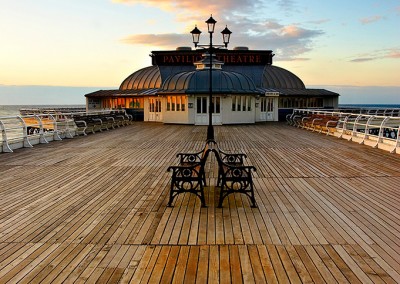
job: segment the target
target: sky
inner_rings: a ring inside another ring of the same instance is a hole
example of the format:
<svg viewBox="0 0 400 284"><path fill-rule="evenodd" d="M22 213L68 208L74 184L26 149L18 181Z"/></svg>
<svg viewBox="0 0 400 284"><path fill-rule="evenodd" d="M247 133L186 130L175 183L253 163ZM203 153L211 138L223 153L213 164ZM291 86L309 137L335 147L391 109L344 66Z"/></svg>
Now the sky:
<svg viewBox="0 0 400 284"><path fill-rule="evenodd" d="M212 15L217 20L214 44L223 43L219 33L227 26L232 32L229 48L245 45L251 49L271 50L275 53L274 65L287 69L300 77L308 88L319 87L341 92L340 103L400 103L400 0L230 0L175 1L165 0L72 0L65 1L43 0L0 0L0 104L51 104L66 103L75 104L84 103L84 94L94 90L118 88L121 82L136 70L151 65L149 54L154 50L172 50L179 46L193 46L190 31L196 26L203 31L200 43L208 44L206 20Z"/></svg>

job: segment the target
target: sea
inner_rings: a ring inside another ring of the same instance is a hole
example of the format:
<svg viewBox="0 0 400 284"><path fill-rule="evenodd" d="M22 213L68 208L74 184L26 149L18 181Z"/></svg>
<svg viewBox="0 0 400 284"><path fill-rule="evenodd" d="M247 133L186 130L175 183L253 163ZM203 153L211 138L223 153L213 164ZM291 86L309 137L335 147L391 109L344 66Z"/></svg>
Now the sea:
<svg viewBox="0 0 400 284"><path fill-rule="evenodd" d="M25 108L83 108L86 106L84 105L0 105L0 117L9 116L15 116L20 114L19 110ZM400 104L340 104L339 107L342 108L378 108L382 109L389 108L400 108Z"/></svg>
<svg viewBox="0 0 400 284"><path fill-rule="evenodd" d="M0 105L0 117L9 116L13 116L20 115L20 114L19 110L25 108L74 108L83 108L86 106L84 105Z"/></svg>

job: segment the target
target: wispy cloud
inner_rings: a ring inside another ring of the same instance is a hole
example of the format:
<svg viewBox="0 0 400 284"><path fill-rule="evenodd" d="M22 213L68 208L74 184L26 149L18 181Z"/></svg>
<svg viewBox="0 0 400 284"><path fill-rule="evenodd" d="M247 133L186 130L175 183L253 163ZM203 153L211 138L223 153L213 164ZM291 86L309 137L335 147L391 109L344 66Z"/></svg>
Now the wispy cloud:
<svg viewBox="0 0 400 284"><path fill-rule="evenodd" d="M241 13L247 13L254 12L253 8L259 8L265 6L262 0L221 0L217 1L213 0L203 0L200 5L197 1L189 0L178 0L180 1L172 0L111 0L116 3L131 4L133 5L138 4L155 7L165 11L173 11L176 16L178 21L184 21L196 19L201 20L206 16L209 16L210 12L219 13L222 15L234 14L238 12ZM281 2L286 0L275 0Z"/></svg>
<svg viewBox="0 0 400 284"><path fill-rule="evenodd" d="M350 60L348 61L356 63L385 59L400 59L400 48L389 48L391 49L387 49L374 51L368 54L361 54L354 57L357 57Z"/></svg>
<svg viewBox="0 0 400 284"><path fill-rule="evenodd" d="M315 24L319 25L322 24L326 23L330 21L330 19L319 19L321 20L308 21L308 23Z"/></svg>
<svg viewBox="0 0 400 284"><path fill-rule="evenodd" d="M363 25L368 24L369 24L379 21L383 19L383 17L379 15L375 15L373 16L372 16L360 19L360 21Z"/></svg>
<svg viewBox="0 0 400 284"><path fill-rule="evenodd" d="M128 36L120 41L127 44L139 44L144 45L159 46L167 48L171 48L173 49L179 46L185 46L190 43L189 39L189 35L185 34L176 34L170 33L172 34L136 34Z"/></svg>
<svg viewBox="0 0 400 284"><path fill-rule="evenodd" d="M209 17L210 11L214 11L213 16L220 22L227 23L229 28L233 33L232 38L232 42L241 45L244 43L251 48L258 49L271 49L278 55L276 60L308 60L301 55L312 49L312 45L315 38L323 34L322 30L309 29L305 28L300 24L282 24L278 21L274 19L266 19L254 14L255 11L264 5L265 1L255 0L204 0L201 6L196 1L188 0L176 1L168 0L112 0L117 3L133 4L140 4L152 6L156 6L160 9L167 11L173 11L176 16L177 21L188 24L187 30L187 34L132 34L120 40L124 43L131 44L139 44L155 46L162 48L175 48L178 46L187 46L190 42L190 36L188 32L192 27L192 23L204 23L204 20ZM294 2L291 0L274 0L275 4L289 10L294 7ZM222 18L218 19L218 15L223 15ZM196 11L196 15L193 15L193 11Z"/></svg>
<svg viewBox="0 0 400 284"><path fill-rule="evenodd" d="M358 58L350 60L350 62L356 62L354 63L363 62L372 61L376 59L377 58L373 58L371 57L369 58Z"/></svg>

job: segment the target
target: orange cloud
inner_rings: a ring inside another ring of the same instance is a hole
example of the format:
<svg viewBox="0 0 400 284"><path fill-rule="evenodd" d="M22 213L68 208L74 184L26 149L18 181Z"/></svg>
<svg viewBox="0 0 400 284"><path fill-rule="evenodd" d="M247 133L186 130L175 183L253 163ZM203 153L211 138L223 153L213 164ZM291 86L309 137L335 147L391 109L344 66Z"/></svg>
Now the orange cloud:
<svg viewBox="0 0 400 284"><path fill-rule="evenodd" d="M226 24L233 33L231 40L231 46L235 46L236 42L240 45L246 44L249 48L271 49L280 55L280 60L307 60L307 58L302 58L301 55L311 50L312 42L314 38L323 34L323 31L303 28L299 24L283 25L273 19L265 19L262 15L258 15L254 12L262 9L266 4L264 0L203 0L200 6L198 2L191 0L112 0L113 2L118 3L134 5L140 4L155 7L168 12L172 11L178 21L183 22L187 25L187 30L186 34L134 34L121 39L121 42L129 44L151 45L153 47L172 48L191 45L191 39L189 31L193 28L194 24L198 24L200 30L205 30L206 26L204 22L212 12L213 16L219 23L217 30L221 31ZM279 0L278 4L290 9L295 3L291 0Z"/></svg>
<svg viewBox="0 0 400 284"><path fill-rule="evenodd" d="M189 0L139 0L111 0L115 3L129 4L133 5L138 4L155 7L165 11L174 11L177 17L177 20L183 22L197 20L202 20L211 13L214 15L223 14L228 16L237 11L243 12L248 11L253 11L254 9L263 5L263 1L257 0L203 0L200 5L197 1Z"/></svg>
<svg viewBox="0 0 400 284"><path fill-rule="evenodd" d="M389 51L386 57L387 58L400 58L400 50L393 50Z"/></svg>
<svg viewBox="0 0 400 284"><path fill-rule="evenodd" d="M392 49L389 49L374 51L368 54L361 54L359 55L355 58L349 61L357 63L384 59L400 59L400 49L394 48L390 48Z"/></svg>
<svg viewBox="0 0 400 284"><path fill-rule="evenodd" d="M379 21L383 19L383 17L379 15L375 15L375 16L368 17L360 19L360 22L363 24L368 24Z"/></svg>

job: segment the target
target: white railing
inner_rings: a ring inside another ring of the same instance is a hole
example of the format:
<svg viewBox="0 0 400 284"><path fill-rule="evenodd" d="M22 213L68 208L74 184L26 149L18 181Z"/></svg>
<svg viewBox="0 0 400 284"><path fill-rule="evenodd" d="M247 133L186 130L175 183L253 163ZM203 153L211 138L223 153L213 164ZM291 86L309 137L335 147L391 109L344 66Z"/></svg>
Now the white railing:
<svg viewBox="0 0 400 284"><path fill-rule="evenodd" d="M0 152L13 152L15 149L27 147L32 147L37 144L48 143L51 141L57 141L66 138L72 138L78 134L79 129L76 124L74 118L78 116L105 115L109 114L114 111L106 110L101 111L81 112L59 113L43 113L24 115L10 116L0 117L0 130L1 134L0 139ZM125 115L127 114L123 111Z"/></svg>
<svg viewBox="0 0 400 284"><path fill-rule="evenodd" d="M288 124L302 128L320 132L363 144L369 145L375 148L379 148L387 150L393 153L400 153L400 117L388 115L374 115L362 113L348 113L335 111L300 109L295 109L292 114L287 116ZM398 111L391 111L390 114L398 114ZM388 114L390 112L375 112Z"/></svg>

